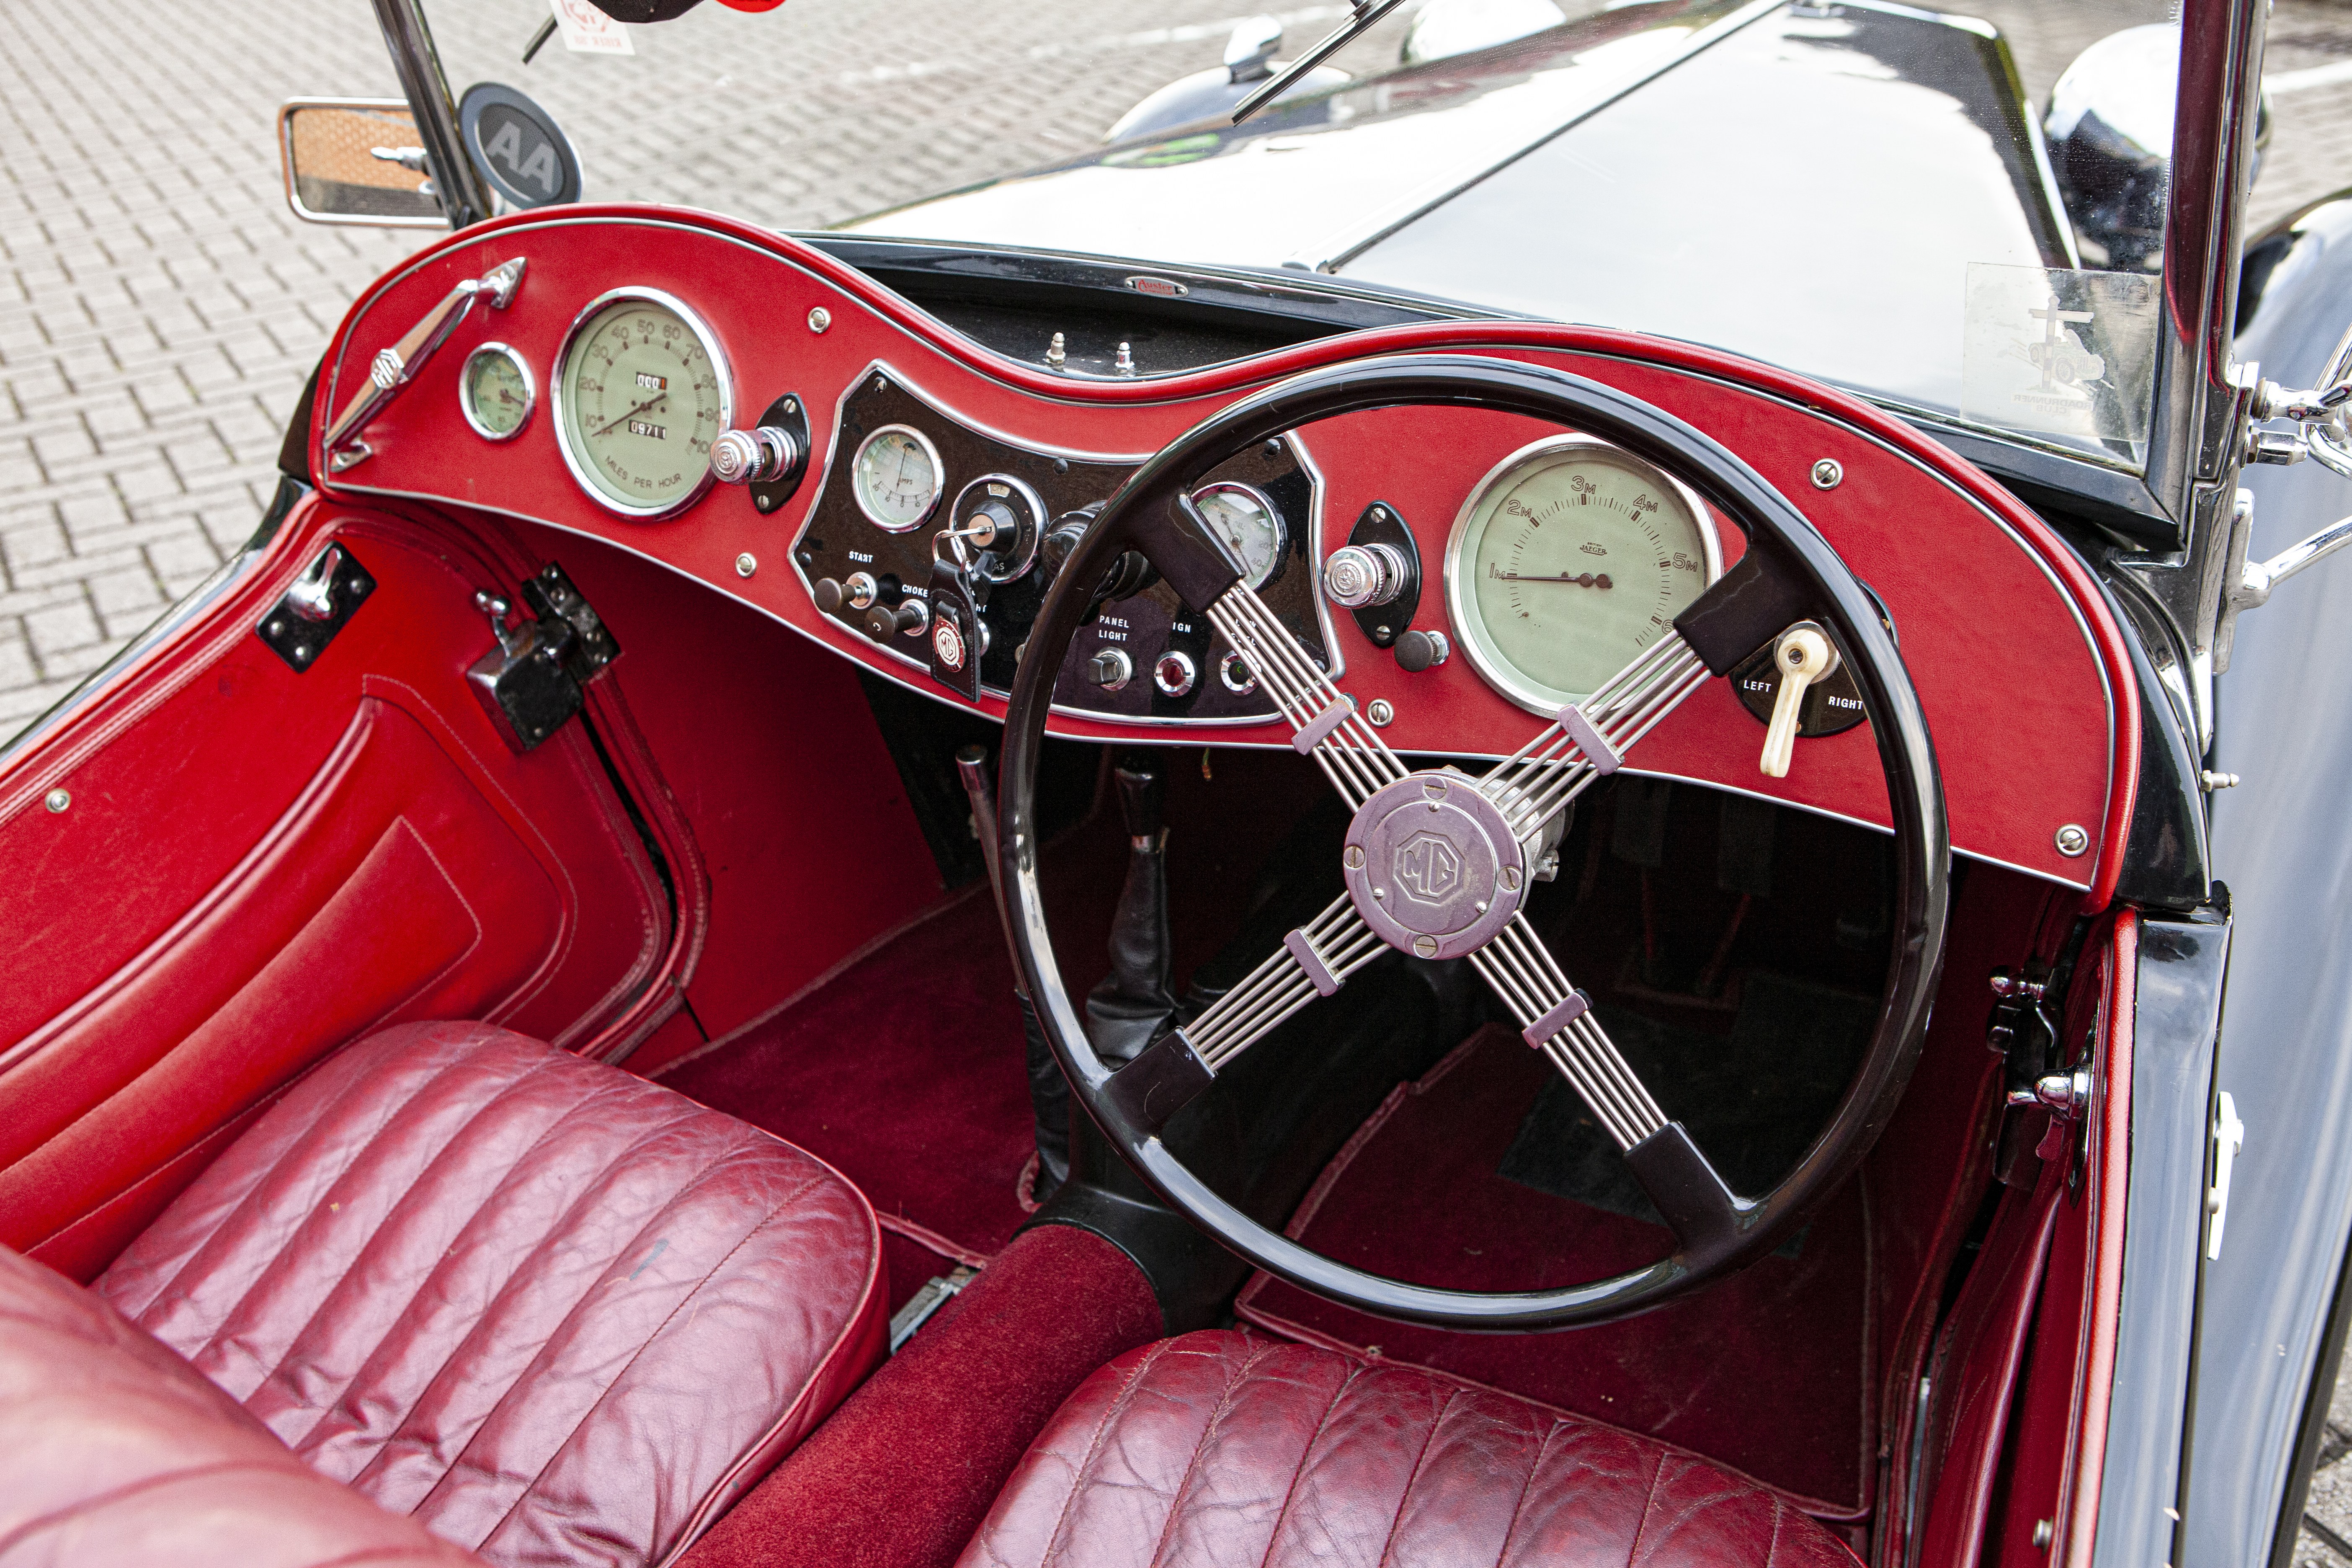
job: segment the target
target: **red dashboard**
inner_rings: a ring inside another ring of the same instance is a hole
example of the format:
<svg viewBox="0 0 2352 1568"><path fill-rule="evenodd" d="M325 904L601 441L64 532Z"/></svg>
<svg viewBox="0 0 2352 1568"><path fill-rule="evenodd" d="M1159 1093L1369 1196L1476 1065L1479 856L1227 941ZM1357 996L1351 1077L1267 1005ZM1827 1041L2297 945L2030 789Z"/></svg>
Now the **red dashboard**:
<svg viewBox="0 0 2352 1568"><path fill-rule="evenodd" d="M1597 329L1510 322L1437 323L1349 333L1183 374L1114 380L1071 376L992 353L835 258L792 239L704 214L611 206L499 221L423 253L354 303L320 374L318 432L366 385L372 363L458 284L520 257L527 270L505 309L478 310L360 431L370 455L336 473L321 450L312 463L326 493L402 497L507 514L609 542L742 601L880 674L952 703L922 666L814 603L821 508L837 506L844 412L882 375L945 422L1034 468L1052 506L1109 495L1118 475L1238 396L1303 370L1380 353L1485 353L1551 364L1642 397L1709 434L1795 502L1886 607L1929 721L1958 850L2108 897L2119 861L2136 775L2138 717L2126 647L2098 589L2073 552L1995 482L1906 425L1818 384L1711 351ZM805 479L771 511L743 485L715 485L667 518L625 517L588 494L560 450L549 380L568 332L590 302L621 287L646 287L689 304L719 342L737 426L791 399L804 413ZM1434 577L1463 498L1499 460L1546 432L1527 419L1476 410L1398 408L1346 416L1294 433L1286 459L1312 484L1296 548L1318 563L1376 501L1403 519L1430 573L1412 625L1446 630L1445 595ZM1643 742L1628 769L1691 780L1885 826L1886 791L1868 725L1800 742L1785 779L1759 772L1764 724L1719 680L1709 682ZM1544 722L1497 693L1464 658L1410 674L1345 611L1314 601L1313 570L1296 574L1295 629L1317 643L1359 704L1387 700L1391 746L1412 753L1496 757L1517 750ZM1287 745L1288 727L1237 709L1188 719L1142 706L1131 713L1056 715L1057 734L1198 745ZM537 409L510 440L485 440L460 408L460 372L472 348L505 343L537 381ZM1843 472L1826 490L1810 477L1824 458ZM971 478L945 452L949 494ZM1001 718L1003 700L984 690L976 707ZM1728 556L1739 550L1738 531L1717 520Z"/></svg>

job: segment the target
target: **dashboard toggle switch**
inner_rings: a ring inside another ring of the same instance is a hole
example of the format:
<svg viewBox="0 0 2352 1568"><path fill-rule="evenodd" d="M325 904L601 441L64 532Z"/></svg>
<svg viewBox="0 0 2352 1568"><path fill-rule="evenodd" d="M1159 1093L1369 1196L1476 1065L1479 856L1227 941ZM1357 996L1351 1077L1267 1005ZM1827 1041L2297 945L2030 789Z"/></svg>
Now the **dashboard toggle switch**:
<svg viewBox="0 0 2352 1568"><path fill-rule="evenodd" d="M1085 667L1086 678L1092 683L1107 690L1116 691L1123 689L1133 678L1134 668L1131 658L1124 649L1104 648L1094 654Z"/></svg>
<svg viewBox="0 0 2352 1568"><path fill-rule="evenodd" d="M799 445L792 432L777 426L764 426L751 429L731 429L721 432L712 442L709 464L713 477L722 483L760 483L780 479L800 464Z"/></svg>
<svg viewBox="0 0 2352 1568"><path fill-rule="evenodd" d="M1761 755L1760 771L1769 777L1784 778L1789 771L1806 689L1836 671L1841 660L1819 625L1809 621L1798 623L1784 632L1775 644L1773 660L1781 679Z"/></svg>

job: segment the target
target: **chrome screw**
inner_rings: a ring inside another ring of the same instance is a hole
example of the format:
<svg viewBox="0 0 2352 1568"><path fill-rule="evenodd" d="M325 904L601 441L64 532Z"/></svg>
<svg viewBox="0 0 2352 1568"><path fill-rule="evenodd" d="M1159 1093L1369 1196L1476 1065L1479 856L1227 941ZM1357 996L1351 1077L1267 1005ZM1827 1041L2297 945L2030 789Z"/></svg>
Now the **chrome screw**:
<svg viewBox="0 0 2352 1568"><path fill-rule="evenodd" d="M1823 490L1832 489L1842 482L1843 473L1842 465L1832 458L1822 458L1814 464L1811 471L1811 479L1815 487Z"/></svg>
<svg viewBox="0 0 2352 1568"><path fill-rule="evenodd" d="M832 319L828 310L822 306L811 309L806 321L812 333L822 334L829 329Z"/></svg>
<svg viewBox="0 0 2352 1568"><path fill-rule="evenodd" d="M1522 878L1520 871L1516 868L1506 867L1503 871L1499 879L1502 886L1506 891L1517 891L1521 885Z"/></svg>
<svg viewBox="0 0 2352 1568"><path fill-rule="evenodd" d="M1359 846L1349 846L1345 852L1344 858L1346 866L1350 868L1360 869L1366 862L1365 851Z"/></svg>
<svg viewBox="0 0 2352 1568"><path fill-rule="evenodd" d="M1384 728L1391 724L1395 717L1395 711L1391 704L1385 699L1375 699L1367 706L1367 716L1372 725Z"/></svg>
<svg viewBox="0 0 2352 1568"><path fill-rule="evenodd" d="M2236 787L2241 781L2239 774L2203 769L2200 773L2200 781L2206 792L2213 792Z"/></svg>
<svg viewBox="0 0 2352 1568"><path fill-rule="evenodd" d="M51 814L60 814L68 809L71 802L70 793L62 787L50 790L45 797L46 807Z"/></svg>
<svg viewBox="0 0 2352 1568"><path fill-rule="evenodd" d="M1416 938L1414 943L1415 953L1425 959L1434 959L1438 951L1438 942L1433 937L1423 935Z"/></svg>
<svg viewBox="0 0 2352 1568"><path fill-rule="evenodd" d="M2054 845L2061 855L2069 858L2078 858L2085 853L2090 844L2089 835L2080 825L2067 824L2061 826L2053 837Z"/></svg>
<svg viewBox="0 0 2352 1568"><path fill-rule="evenodd" d="M756 572L758 565L755 556L748 552L737 555L734 564L739 577L748 579L753 576Z"/></svg>

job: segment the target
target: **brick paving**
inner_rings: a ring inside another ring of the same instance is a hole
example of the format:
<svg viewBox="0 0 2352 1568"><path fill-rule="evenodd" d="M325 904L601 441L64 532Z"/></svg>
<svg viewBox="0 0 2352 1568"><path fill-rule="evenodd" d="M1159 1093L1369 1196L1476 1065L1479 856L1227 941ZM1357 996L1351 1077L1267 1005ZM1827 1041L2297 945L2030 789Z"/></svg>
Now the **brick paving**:
<svg viewBox="0 0 2352 1568"><path fill-rule="evenodd" d="M431 235L300 225L285 209L271 134L277 104L297 93L392 94L395 85L364 0L265 0L198 9L177 0L112 0L101 6L0 0L0 734L49 705L238 547L272 489L278 436L305 374L354 292ZM691 202L789 228L817 226L1081 150L1139 95L1175 75L1213 65L1243 0L802 0L756 17L705 6L681 24L635 31L635 60L572 57L552 43L527 68L519 52L545 11L538 0L443 0L434 14L451 80L505 79L541 98L580 144L592 196ZM2352 183L2352 84L2307 75L2352 58L2352 4L2278 0L2268 70L2287 81L2252 215L2258 227ZM2036 100L2078 48L2114 28L2163 16L2162 0L2053 6L2042 0L1957 1L2004 28ZM2352 1541L2352 1393L2342 1390L2310 1510L2321 1531ZM1362 73L1391 60L1401 24L1391 22L1337 62ZM1283 9L1297 43L1341 10L1328 2ZM2352 1568L2321 1533L2305 1531L2298 1562Z"/></svg>
<svg viewBox="0 0 2352 1568"><path fill-rule="evenodd" d="M271 489L277 436L309 367L354 291L430 236L300 225L284 209L270 127L278 102L299 92L392 93L394 80L364 0L274 0L199 10L155 0L84 6L0 0L0 734L50 704L237 547ZM753 17L706 6L679 25L634 30L636 59L572 57L552 43L527 68L519 53L544 11L537 0L471 0L436 6L438 37L451 80L507 79L542 98L579 142L592 195L716 205L777 226L814 226L1080 150L1139 95L1175 75L1213 64L1242 0L806 0ZM2257 207L2267 220L2352 181L2352 80L2285 94ZM2161 0L2112 0L2064 8L2022 0L1974 6L2004 27L2036 97L2084 42L2162 12ZM2273 70L2352 59L2352 7L2282 0ZM1360 72L1391 60L1401 25L1391 22L1339 59ZM1341 7L1331 0L1285 10L1296 39L1318 32Z"/></svg>

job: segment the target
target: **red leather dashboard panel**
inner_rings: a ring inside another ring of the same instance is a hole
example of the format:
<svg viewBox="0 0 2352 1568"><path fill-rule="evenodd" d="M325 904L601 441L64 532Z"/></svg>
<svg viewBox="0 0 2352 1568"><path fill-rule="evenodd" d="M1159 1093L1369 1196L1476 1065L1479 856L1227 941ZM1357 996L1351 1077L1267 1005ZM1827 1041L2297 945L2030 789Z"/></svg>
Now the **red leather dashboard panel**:
<svg viewBox="0 0 2352 1568"><path fill-rule="evenodd" d="M368 363L456 284L520 255L530 268L509 310L478 311L363 434L374 456L327 483L331 490L409 496L487 509L614 542L764 611L848 658L949 700L927 678L816 611L785 553L835 459L827 420L845 386L879 361L972 424L1024 446L1102 458L1147 455L1238 395L1307 367L1386 352L1485 352L1549 363L1633 393L1692 423L1734 451L1796 502L1889 608L1933 731L1957 848L2088 890L2095 904L2111 895L2136 780L2138 720L2124 642L2084 567L2040 521L1987 478L1906 425L1832 389L1712 351L1601 330L1516 323L1441 324L1348 334L1184 375L1116 382L1075 382L985 351L855 271L793 240L703 214L616 206L501 220L426 253L358 301L340 330L320 384L320 430L366 377ZM814 411L809 476L789 504L763 517L741 488L718 487L673 519L647 523L618 518L585 496L560 458L546 383L565 330L592 298L627 283L662 289L692 305L726 345L740 425L787 392ZM1528 438L1528 422L1475 412L1398 409L1329 420L1300 435L1323 477L1318 560L1375 494L1403 508L1432 572L1417 624L1443 625L1434 566L1461 501L1497 458ZM1868 727L1801 742L1790 777L1774 782L1757 770L1763 727L1715 681L1645 740L1631 764L1884 826L1889 817ZM1388 739L1402 751L1496 756L1517 749L1540 722L1489 689L1464 659L1407 676L1339 613L1331 616L1347 688L1362 702L1387 696L1399 711ZM493 447L470 433L458 410L457 378L467 349L493 337L520 350L541 386L541 406L517 439ZM1286 744L1278 727L1155 731L1063 716L1054 729L1075 737ZM1806 478L1822 457L1843 465L1844 482L1821 492ZM2091 852L2067 858L2053 839L2069 824L2085 831Z"/></svg>

